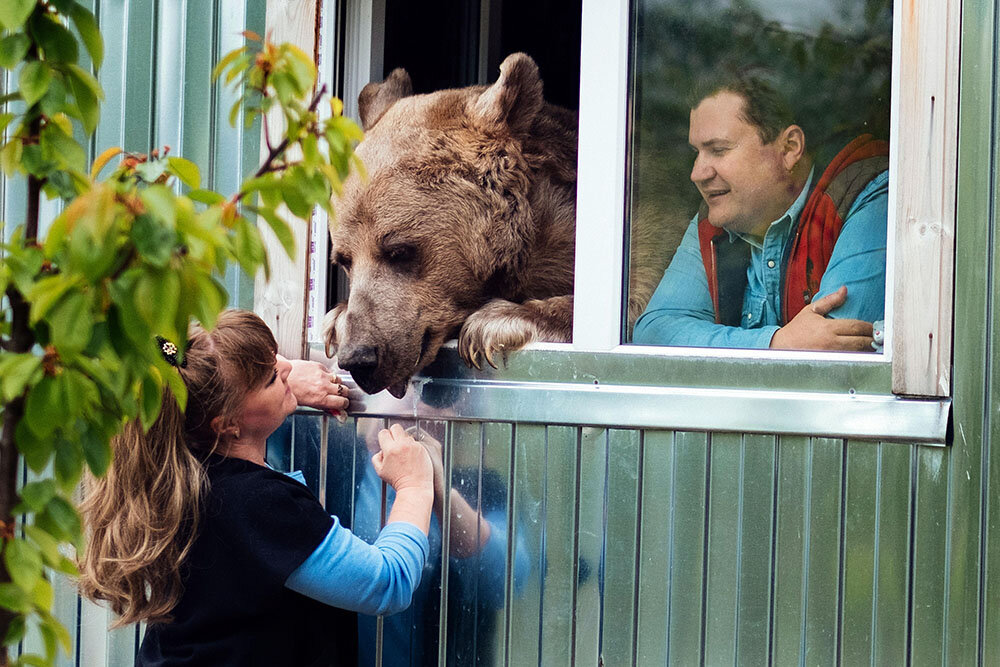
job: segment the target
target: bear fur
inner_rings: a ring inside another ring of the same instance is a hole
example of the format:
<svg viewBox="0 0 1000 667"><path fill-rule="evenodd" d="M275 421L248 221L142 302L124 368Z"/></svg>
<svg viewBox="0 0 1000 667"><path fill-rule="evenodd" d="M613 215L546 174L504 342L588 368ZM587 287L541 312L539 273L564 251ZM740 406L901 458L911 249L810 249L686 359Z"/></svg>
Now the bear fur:
<svg viewBox="0 0 1000 667"><path fill-rule="evenodd" d="M443 342L459 333L459 354L475 367L535 340L569 342L572 332L577 143L576 113L544 102L537 65L526 54L514 54L504 59L496 83L413 96L410 78L403 69L395 69L384 82L367 84L358 98L365 138L356 149L368 173L348 179L336 204L337 217L331 223L332 259L346 270L350 279L349 298L328 313L323 324L328 351L368 394L387 388L397 398L405 393L409 378L433 360ZM632 271L644 294L629 300L630 324L642 310L669 257L661 255L658 268Z"/></svg>

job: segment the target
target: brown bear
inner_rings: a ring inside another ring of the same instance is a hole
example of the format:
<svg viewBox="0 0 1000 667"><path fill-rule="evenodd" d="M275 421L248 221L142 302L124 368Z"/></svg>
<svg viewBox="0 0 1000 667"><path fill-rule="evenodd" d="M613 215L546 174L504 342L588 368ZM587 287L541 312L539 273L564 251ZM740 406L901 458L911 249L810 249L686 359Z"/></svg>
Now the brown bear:
<svg viewBox="0 0 1000 667"><path fill-rule="evenodd" d="M334 262L346 269L350 279L350 297L327 314L323 324L328 351L368 394L387 388L396 397L404 395L409 378L433 360L443 342L459 332L459 354L475 367L535 340L569 342L572 332L577 134L576 113L545 103L537 66L526 54L513 54L504 60L496 83L413 96L409 74L398 68L383 82L367 84L359 96L360 117L366 136L356 149L368 175L350 177L336 203L337 217L331 224ZM643 295L629 310L640 312L662 272L662 265L641 282Z"/></svg>

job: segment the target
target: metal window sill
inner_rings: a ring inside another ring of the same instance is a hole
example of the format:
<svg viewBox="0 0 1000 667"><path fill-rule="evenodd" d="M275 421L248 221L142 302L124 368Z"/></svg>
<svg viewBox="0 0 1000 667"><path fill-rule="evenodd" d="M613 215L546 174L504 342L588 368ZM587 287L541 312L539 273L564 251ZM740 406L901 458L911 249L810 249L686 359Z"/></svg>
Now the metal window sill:
<svg viewBox="0 0 1000 667"><path fill-rule="evenodd" d="M945 445L951 399L905 399L890 394L887 365L853 363L849 354L842 359L729 359L722 357L656 357L646 354L576 352L564 346L539 346L511 354L501 369L469 370L458 357L453 345L447 346L424 374L413 379L406 395L399 400L384 392L352 401L352 416L484 421L794 435Z"/></svg>

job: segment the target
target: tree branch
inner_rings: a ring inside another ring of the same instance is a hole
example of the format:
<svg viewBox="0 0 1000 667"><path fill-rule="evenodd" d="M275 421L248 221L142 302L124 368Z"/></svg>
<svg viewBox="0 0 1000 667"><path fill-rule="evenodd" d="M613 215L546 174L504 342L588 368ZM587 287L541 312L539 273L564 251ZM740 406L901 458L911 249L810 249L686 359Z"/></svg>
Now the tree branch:
<svg viewBox="0 0 1000 667"><path fill-rule="evenodd" d="M252 178L257 178L273 170L273 163L287 150L291 143L290 138L286 135L284 139L276 146L269 149L269 154ZM314 96L307 109L310 112L314 112L322 98L326 93L327 88L324 83ZM245 191L240 191L232 198L231 203L238 204L246 195Z"/></svg>

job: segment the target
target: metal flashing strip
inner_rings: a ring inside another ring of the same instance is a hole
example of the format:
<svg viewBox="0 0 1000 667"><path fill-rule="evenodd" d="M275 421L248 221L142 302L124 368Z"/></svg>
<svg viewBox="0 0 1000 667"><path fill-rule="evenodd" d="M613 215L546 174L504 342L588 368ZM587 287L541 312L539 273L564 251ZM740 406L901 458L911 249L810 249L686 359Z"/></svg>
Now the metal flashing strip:
<svg viewBox="0 0 1000 667"><path fill-rule="evenodd" d="M385 391L375 395L352 396L352 415L361 417L418 418L663 429L694 431L783 434L945 445L951 399L922 400L874 394L635 386L628 385L417 378L402 399L395 399Z"/></svg>

